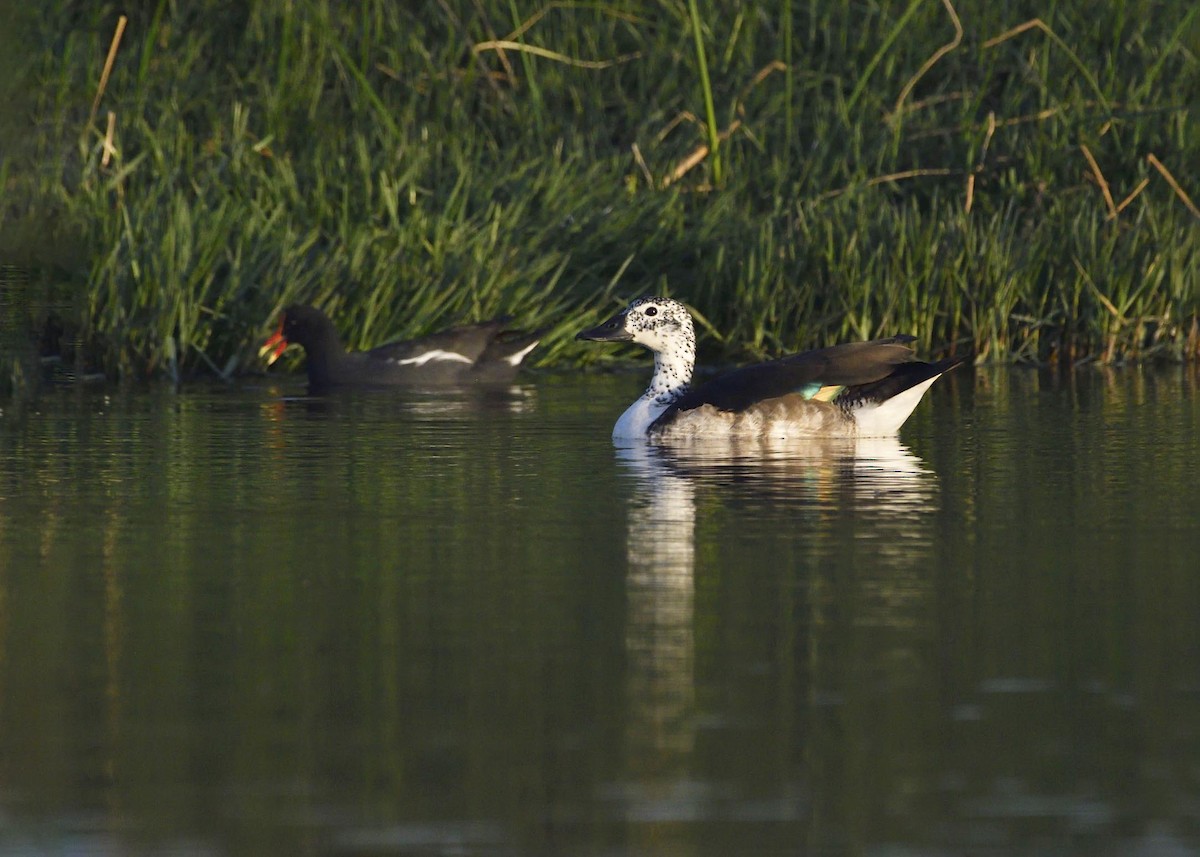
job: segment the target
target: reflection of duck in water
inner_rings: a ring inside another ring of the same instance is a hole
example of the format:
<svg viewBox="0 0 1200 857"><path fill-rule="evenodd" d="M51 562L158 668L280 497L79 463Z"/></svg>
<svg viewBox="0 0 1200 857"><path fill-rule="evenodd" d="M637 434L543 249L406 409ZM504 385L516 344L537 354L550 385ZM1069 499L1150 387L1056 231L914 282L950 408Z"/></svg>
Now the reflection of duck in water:
<svg viewBox="0 0 1200 857"><path fill-rule="evenodd" d="M627 596L629 608L626 642L631 668L631 681L649 692L634 694L632 699L644 709L642 726L655 725L645 734L679 748L690 743L690 729L683 729L685 711L690 709L693 697L696 495L699 490L733 500L783 498L807 508L832 508L848 500L856 509L899 521L908 521L913 510L930 508L936 501L937 481L921 460L895 439L817 439L764 442L727 438L674 446L649 446L639 443L617 447L617 458L637 480L630 501L627 534ZM663 729L672 723L686 734L667 735Z"/></svg>
<svg viewBox="0 0 1200 857"><path fill-rule="evenodd" d="M716 620L711 616L697 623L697 557L711 554L697 546L697 509L713 513L718 505L733 507L762 502L794 530L797 510L808 520L805 543L814 551L840 537L837 529L838 511L849 508L872 522L867 526L899 536L900 551L892 558L878 540L870 540L864 551L878 570L909 567L914 513L936 506L936 478L914 454L895 439L812 439L785 441L774 439L714 438L676 445L649 445L639 441L617 446L619 464L635 478L628 511L625 632L627 729L625 739L625 781L618 792L625 813L634 818L687 821L710 810L715 800L731 812L738 811L738 796L727 784L708 780L695 760L697 737L703 727L697 671L698 627ZM785 800L777 805L778 820L793 820L794 805ZM745 511L724 520L744 521ZM753 812L762 813L763 804L755 802Z"/></svg>
<svg viewBox="0 0 1200 857"><path fill-rule="evenodd" d="M695 489L690 479L671 472L644 444L637 448L618 450L618 456L636 476L636 486L630 500L627 537L626 624L627 689L630 727L627 738L629 769L643 790L638 800L668 799L676 783L687 780L686 769L695 737L694 542L695 514Z"/></svg>
<svg viewBox="0 0 1200 857"><path fill-rule="evenodd" d="M616 422L613 439L650 438L672 440L711 436L768 437L893 437L935 380L962 361L953 359L930 363L917 361L907 344L914 337L902 336L868 342L849 343L797 354L737 369L692 389L691 383L695 359L695 336L691 315L682 303L661 297L642 297L603 324L578 334L577 338L598 341L634 341L655 353L655 371L648 389Z"/></svg>
<svg viewBox="0 0 1200 857"><path fill-rule="evenodd" d="M644 443L627 442L618 446L618 456L649 483L669 484L664 480L687 480L692 490L706 486L718 487L723 494L747 500L785 499L790 503L824 506L832 501L833 494L852 500L859 510L871 509L886 515L930 507L935 501L938 480L922 461L896 438L844 438L702 437L683 443L668 443L647 447Z"/></svg>

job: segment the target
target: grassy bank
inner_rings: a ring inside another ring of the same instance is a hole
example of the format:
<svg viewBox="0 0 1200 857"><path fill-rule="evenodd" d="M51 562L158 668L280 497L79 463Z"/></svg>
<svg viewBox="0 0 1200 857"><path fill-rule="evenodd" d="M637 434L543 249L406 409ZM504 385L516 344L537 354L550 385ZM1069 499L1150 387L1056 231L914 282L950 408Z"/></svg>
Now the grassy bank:
<svg viewBox="0 0 1200 857"><path fill-rule="evenodd" d="M113 7L60 1L35 16L16 3L9 12L22 59L9 79L15 110L0 131L0 262L34 267L80 330L90 363L127 375L235 372L255 367L254 348L281 306L298 299L328 307L355 347L501 311L554 330L541 355L542 364L612 359L613 351L577 346L570 336L627 297L655 290L686 299L703 314L710 356L739 359L887 332L910 331L930 350L972 351L984 360L1195 358L1200 352L1196 274L1200 246L1200 138L1194 93L1200 90L1200 14L1194 6L1141 2L1030 4L923 0L906 4L732 3L642 2L586 4L491 0L248 3L231 15L224 3L133 2L103 88L100 81L119 21Z"/></svg>

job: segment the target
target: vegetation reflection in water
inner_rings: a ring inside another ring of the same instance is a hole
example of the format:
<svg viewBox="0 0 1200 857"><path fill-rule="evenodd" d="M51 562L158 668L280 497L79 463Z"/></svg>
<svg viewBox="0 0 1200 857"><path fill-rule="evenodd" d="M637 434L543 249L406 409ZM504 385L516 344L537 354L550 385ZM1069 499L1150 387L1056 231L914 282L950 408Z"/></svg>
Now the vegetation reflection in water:
<svg viewBox="0 0 1200 857"><path fill-rule="evenodd" d="M963 374L929 396L897 442L798 449L612 448L606 428L641 378L552 378L496 394L290 399L275 389L178 394L53 394L0 424L0 763L1 853L84 845L116 852L198 843L215 852L291 853L368 850L432 853L853 853L867 850L1114 853L1195 847L1200 670L1197 575L1200 414L1193 371Z"/></svg>

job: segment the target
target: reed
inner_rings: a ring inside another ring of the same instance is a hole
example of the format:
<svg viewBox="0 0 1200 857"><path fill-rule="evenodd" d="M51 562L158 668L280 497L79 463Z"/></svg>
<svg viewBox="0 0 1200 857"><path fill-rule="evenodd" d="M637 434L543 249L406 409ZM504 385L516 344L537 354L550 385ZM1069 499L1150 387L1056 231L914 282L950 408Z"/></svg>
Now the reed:
<svg viewBox="0 0 1200 857"><path fill-rule="evenodd" d="M417 5L368 0L350 11L327 0L245 5L134 3L100 94L97 83L115 42L116 15L61 0L36 14L16 13L23 126L0 126L1 178L0 263L28 263L75 290L73 319L96 365L133 376L253 371L255 347L283 305L302 299L328 308L355 347L501 311L551 331L538 357L543 365L595 363L628 355L575 345L572 334L635 294L666 290L702 312L709 358L740 359L846 339L908 330L929 350L949 348L989 361L1192 359L1198 355L1197 262L1200 143L1194 107L1182 94L1200 89L1197 11L1118 0L1101 16L1084 0L1060 3L1046 17L1027 22L984 0L896 5L677 3L532 4L524 0L449 0Z"/></svg>
<svg viewBox="0 0 1200 857"><path fill-rule="evenodd" d="M696 0L688 0L688 16L695 46L696 63L705 111L705 134L707 141L707 154L712 166L713 183L721 186L723 178L721 165L720 136L716 117L711 80L709 75L702 20Z"/></svg>

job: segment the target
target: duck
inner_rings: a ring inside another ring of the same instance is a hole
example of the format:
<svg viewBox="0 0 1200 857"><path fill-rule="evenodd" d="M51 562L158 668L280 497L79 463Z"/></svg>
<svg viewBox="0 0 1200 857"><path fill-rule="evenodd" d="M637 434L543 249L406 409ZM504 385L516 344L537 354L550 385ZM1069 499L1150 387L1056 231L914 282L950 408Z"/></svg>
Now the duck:
<svg viewBox="0 0 1200 857"><path fill-rule="evenodd" d="M301 346L306 354L306 368L310 392L315 394L342 387L411 386L435 386L479 383L506 384L514 379L522 361L539 343L542 331L530 332L508 329L509 317L499 317L478 323L454 327L415 339L391 342L366 351L346 351L333 321L321 310L310 305L294 304L285 308L277 329L264 343L258 352L271 366L292 344Z"/></svg>
<svg viewBox="0 0 1200 857"><path fill-rule="evenodd" d="M654 354L654 372L647 390L618 418L612 433L614 441L641 439L670 441L709 437L773 438L780 439L823 437L859 438L894 437L930 387L943 374L963 362L957 357L929 363L917 360L908 335L836 345L737 368L701 384L692 385L697 343L691 314L683 303L666 297L643 296L600 325L580 332L575 339L602 342L636 342Z"/></svg>

